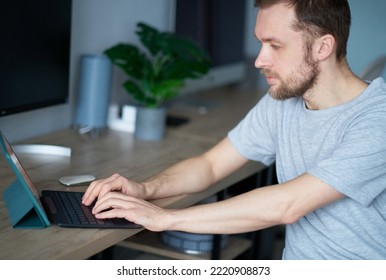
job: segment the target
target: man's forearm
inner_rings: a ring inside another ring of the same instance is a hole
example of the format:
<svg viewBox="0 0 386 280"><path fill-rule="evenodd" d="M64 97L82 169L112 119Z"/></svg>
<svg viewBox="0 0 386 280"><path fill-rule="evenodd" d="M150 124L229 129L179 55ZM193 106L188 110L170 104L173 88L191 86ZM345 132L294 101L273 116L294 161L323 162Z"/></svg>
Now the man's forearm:
<svg viewBox="0 0 386 280"><path fill-rule="evenodd" d="M198 156L180 162L174 165L162 172L141 183L145 186L146 192L146 200L180 195L194 193L203 190L215 182L211 169L210 163L206 160L204 156Z"/></svg>
<svg viewBox="0 0 386 280"><path fill-rule="evenodd" d="M269 227L275 225L283 223L283 212L279 200L274 198L277 188L266 187L249 192L238 196L214 203L199 205L183 209L170 210L165 221L166 230L175 230L203 234L234 234L253 231Z"/></svg>
<svg viewBox="0 0 386 280"><path fill-rule="evenodd" d="M154 176L142 183L145 187L146 194L145 199L153 199L166 197L193 193L201 191L237 170L249 161L239 154L230 142L228 138L225 138L207 152L199 156L190 158L174 165L159 174Z"/></svg>
<svg viewBox="0 0 386 280"><path fill-rule="evenodd" d="M196 206L184 209L172 210L166 215L165 224L167 230L177 230L196 233L229 234L253 231L280 224L290 224L295 222L300 218L315 210L345 197L340 193L317 178L309 174L305 173L291 181L281 184L259 188L253 190L220 202Z"/></svg>

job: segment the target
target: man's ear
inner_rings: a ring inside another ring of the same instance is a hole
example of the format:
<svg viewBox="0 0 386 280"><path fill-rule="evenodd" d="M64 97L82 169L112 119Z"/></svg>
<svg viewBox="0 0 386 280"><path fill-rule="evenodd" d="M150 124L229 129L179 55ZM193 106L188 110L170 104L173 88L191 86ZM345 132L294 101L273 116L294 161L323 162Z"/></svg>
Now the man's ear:
<svg viewBox="0 0 386 280"><path fill-rule="evenodd" d="M315 52L316 50L316 56L319 61L322 61L326 59L331 56L335 49L335 39L332 35L328 34L317 39L316 41L315 48L316 46Z"/></svg>

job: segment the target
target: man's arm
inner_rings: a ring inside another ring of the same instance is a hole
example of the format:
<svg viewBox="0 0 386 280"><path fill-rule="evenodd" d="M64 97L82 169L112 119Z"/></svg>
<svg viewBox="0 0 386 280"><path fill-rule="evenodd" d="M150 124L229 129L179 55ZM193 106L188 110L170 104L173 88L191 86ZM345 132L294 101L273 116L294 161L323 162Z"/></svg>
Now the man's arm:
<svg viewBox="0 0 386 280"><path fill-rule="evenodd" d="M153 199L171 196L194 193L202 191L240 168L249 161L239 154L230 142L228 138L226 138L211 149L202 155L185 160L167 169L161 173L146 180L143 184L146 190L145 200Z"/></svg>
<svg viewBox="0 0 386 280"><path fill-rule="evenodd" d="M197 233L218 233L229 234L246 232L258 230L280 224L290 224L295 222L302 217L317 209L341 199L345 196L310 174L306 173L291 181L281 184L259 188L227 200L205 205L201 205L179 210L172 211L165 213L166 228L169 230L179 230Z"/></svg>
<svg viewBox="0 0 386 280"><path fill-rule="evenodd" d="M227 138L223 140L208 151L201 155L184 160L174 165L157 175L150 178L144 182L140 183L135 182L116 174L108 178L95 181L88 188L83 198L83 203L89 205L97 198L99 199L111 192L119 192L125 195L147 200L193 193L201 191L240 168L249 161L239 154Z"/></svg>
<svg viewBox="0 0 386 280"><path fill-rule="evenodd" d="M311 175L306 173L286 183L260 188L254 190L224 201L177 210L163 209L144 200L197 192L202 190L233 172L249 161L240 155L227 138L203 155L186 160L153 177L140 185L143 191L142 195L132 195L125 188L121 192L105 190L116 190L122 187L122 182L118 179L98 184L100 188L95 194L104 189L105 193L100 196L92 212L99 218L107 218L120 217L139 224L152 231L177 230L198 233L237 233L257 230L279 224L287 224L292 223L312 211L345 197L328 185ZM120 186L117 188L111 186Z"/></svg>

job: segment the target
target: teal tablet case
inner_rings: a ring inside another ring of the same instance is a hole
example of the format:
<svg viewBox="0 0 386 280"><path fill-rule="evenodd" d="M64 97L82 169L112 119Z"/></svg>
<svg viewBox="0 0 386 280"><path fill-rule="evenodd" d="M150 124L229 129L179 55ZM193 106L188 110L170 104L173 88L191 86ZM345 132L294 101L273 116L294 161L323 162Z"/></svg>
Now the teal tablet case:
<svg viewBox="0 0 386 280"><path fill-rule="evenodd" d="M14 228L42 228L50 225L48 218L40 202L31 189L34 186L29 186L22 173L14 161L21 165L9 144L1 132L0 142L6 159L16 175L16 180L4 190L3 194L4 198L11 222Z"/></svg>
<svg viewBox="0 0 386 280"><path fill-rule="evenodd" d="M42 228L50 225L45 222L45 218L41 216L39 206L34 205L33 200L25 189L20 182L16 179L10 186L5 189L3 194L4 198L8 211L11 222L14 228Z"/></svg>

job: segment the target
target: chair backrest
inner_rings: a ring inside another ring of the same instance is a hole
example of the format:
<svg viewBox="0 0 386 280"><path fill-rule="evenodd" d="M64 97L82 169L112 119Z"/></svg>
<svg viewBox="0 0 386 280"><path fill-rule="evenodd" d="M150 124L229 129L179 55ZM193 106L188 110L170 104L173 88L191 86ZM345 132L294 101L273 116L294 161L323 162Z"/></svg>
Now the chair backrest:
<svg viewBox="0 0 386 280"><path fill-rule="evenodd" d="M385 68L386 64L386 55L384 55L379 57L373 61L367 66L362 70L359 76L361 79L371 81L380 76L383 72Z"/></svg>

